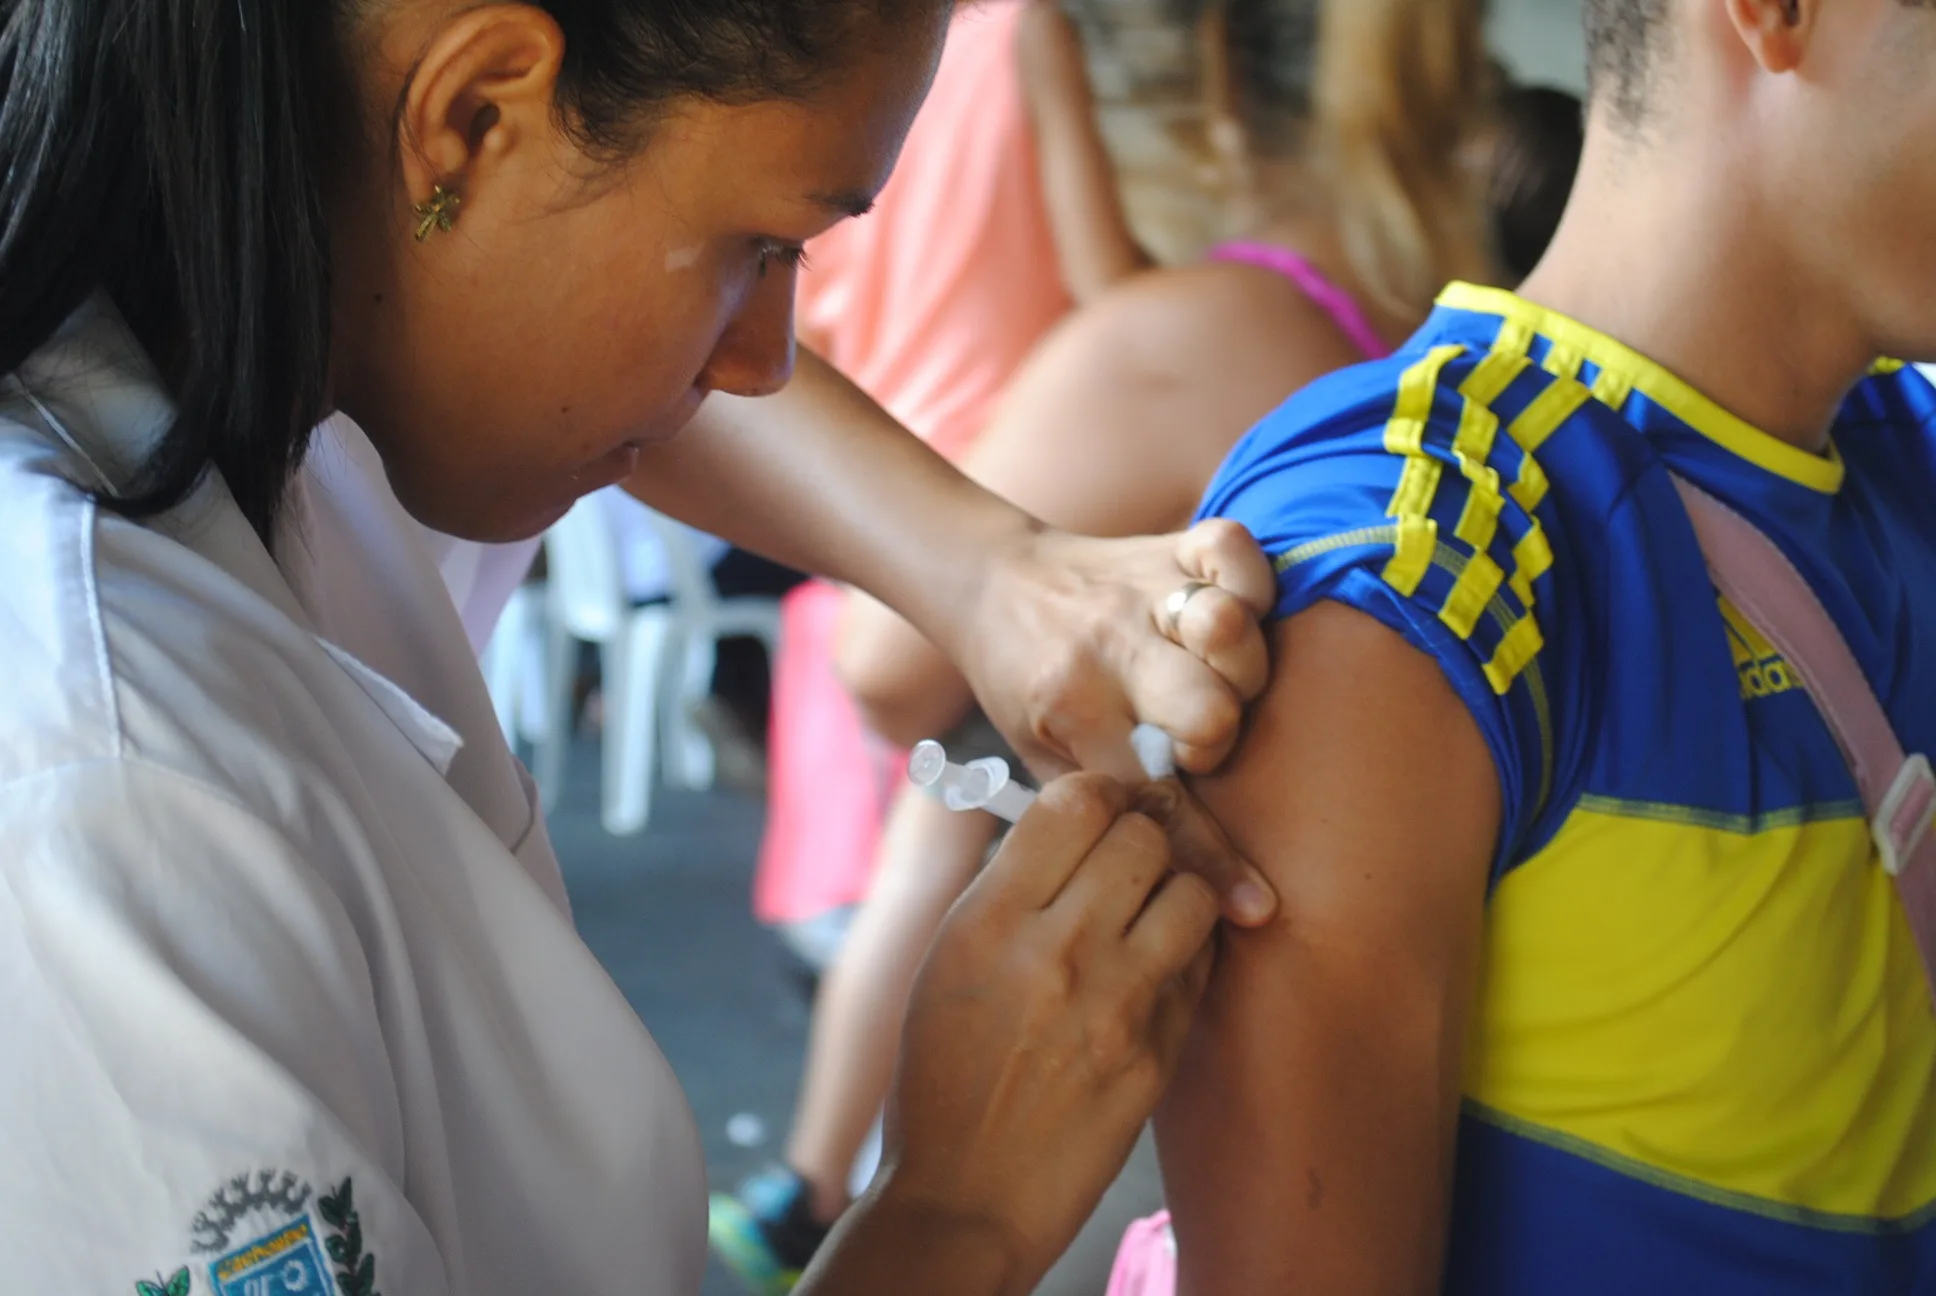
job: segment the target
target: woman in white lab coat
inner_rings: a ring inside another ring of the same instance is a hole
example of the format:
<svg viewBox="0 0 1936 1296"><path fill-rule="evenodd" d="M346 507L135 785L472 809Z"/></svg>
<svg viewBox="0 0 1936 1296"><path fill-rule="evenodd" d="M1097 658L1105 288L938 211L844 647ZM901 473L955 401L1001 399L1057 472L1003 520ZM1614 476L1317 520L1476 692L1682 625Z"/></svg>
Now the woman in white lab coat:
<svg viewBox="0 0 1936 1296"><path fill-rule="evenodd" d="M652 1041L575 935L528 780L502 745L426 527L471 543L531 536L586 492L617 480L685 521L878 594L959 655L993 713L1044 769L1127 770L1132 717L1171 729L1189 766L1215 764L1264 668L1250 612L1269 598L1270 578L1247 539L1225 530L1115 546L1054 535L958 478L816 362L789 380L791 268L803 240L865 205L884 179L937 57L944 0L308 0L13 0L0 39L0 747L0 1254L22 1290L343 1296L697 1291L703 1258L703 1168L689 1113ZM1216 912L1260 922L1271 903L1174 795L1087 775L1054 784L938 940L911 1015L886 1173L803 1283L817 1293L1025 1291L1087 1212L1158 1096L1193 1005Z"/></svg>

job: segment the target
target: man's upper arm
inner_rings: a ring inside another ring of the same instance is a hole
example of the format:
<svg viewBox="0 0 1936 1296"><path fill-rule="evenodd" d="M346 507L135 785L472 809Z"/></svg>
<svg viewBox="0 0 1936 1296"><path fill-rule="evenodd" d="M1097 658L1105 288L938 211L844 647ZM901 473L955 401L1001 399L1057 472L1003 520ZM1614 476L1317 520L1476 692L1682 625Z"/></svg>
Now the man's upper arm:
<svg viewBox="0 0 1936 1296"><path fill-rule="evenodd" d="M1231 933L1158 1128L1188 1296L1269 1291L1418 1292L1437 1290L1448 1200L1466 1015L1472 998L1487 881L1501 824L1499 775L1477 724L1434 660L1369 615L1326 601L1276 627L1274 680L1232 765L1197 789L1243 853L1265 871L1281 898L1281 917L1267 930Z"/></svg>
<svg viewBox="0 0 1936 1296"><path fill-rule="evenodd" d="M1532 453L1488 409L1486 395L1528 366L1522 358L1434 345L1334 374L1306 388L1232 450L1201 512L1245 524L1276 563L1276 674L1231 768L1203 788L1212 811L1281 894L1281 918L1271 930L1232 935L1160 1129L1189 1293L1437 1291L1463 1059L1488 884L1541 843L1576 774L1567 742L1581 701L1584 654L1564 518Z"/></svg>

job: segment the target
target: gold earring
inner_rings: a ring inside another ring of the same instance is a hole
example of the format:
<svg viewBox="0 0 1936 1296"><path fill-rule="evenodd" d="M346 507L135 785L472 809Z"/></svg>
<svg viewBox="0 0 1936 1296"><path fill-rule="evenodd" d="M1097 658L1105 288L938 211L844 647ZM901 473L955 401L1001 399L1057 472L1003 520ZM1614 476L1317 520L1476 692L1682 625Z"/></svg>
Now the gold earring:
<svg viewBox="0 0 1936 1296"><path fill-rule="evenodd" d="M426 241L433 229L451 232L456 212L461 202L459 195L446 189L441 185L434 185L431 197L426 203L415 205L413 211L420 218L415 233L416 242Z"/></svg>

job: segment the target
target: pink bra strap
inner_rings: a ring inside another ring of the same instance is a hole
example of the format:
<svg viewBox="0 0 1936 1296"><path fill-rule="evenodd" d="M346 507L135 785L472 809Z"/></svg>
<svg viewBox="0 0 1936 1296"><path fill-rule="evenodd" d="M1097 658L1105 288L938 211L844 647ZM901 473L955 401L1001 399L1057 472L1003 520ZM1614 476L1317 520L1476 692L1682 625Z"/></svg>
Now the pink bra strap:
<svg viewBox="0 0 1936 1296"><path fill-rule="evenodd" d="M1836 739L1854 775L1883 867L1891 874L1922 956L1932 991L1936 994L1936 778L1925 755L1906 756L1887 716L1846 641L1805 580L1771 539L1732 508L1677 476L1673 479L1688 511L1716 589L1775 647L1802 682Z"/></svg>
<svg viewBox="0 0 1936 1296"><path fill-rule="evenodd" d="M1274 272L1292 281L1313 303L1326 312L1345 336L1369 359L1382 359L1393 351L1377 333L1356 301L1301 255L1283 246L1249 240L1239 240L1220 244L1207 255L1209 260L1248 264Z"/></svg>

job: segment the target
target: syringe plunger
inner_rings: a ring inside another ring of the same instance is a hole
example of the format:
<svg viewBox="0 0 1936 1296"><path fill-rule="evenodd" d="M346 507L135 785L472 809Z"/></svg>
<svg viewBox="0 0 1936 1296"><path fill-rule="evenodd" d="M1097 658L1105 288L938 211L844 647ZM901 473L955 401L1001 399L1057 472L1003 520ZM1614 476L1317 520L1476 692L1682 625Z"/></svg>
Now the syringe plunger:
<svg viewBox="0 0 1936 1296"><path fill-rule="evenodd" d="M909 780L939 798L950 810L963 811L983 809L1011 822L1017 821L1033 802L1035 793L1013 782L1007 761L997 757L988 757L962 765L949 761L941 745L931 740L919 743L910 755Z"/></svg>

